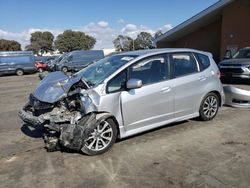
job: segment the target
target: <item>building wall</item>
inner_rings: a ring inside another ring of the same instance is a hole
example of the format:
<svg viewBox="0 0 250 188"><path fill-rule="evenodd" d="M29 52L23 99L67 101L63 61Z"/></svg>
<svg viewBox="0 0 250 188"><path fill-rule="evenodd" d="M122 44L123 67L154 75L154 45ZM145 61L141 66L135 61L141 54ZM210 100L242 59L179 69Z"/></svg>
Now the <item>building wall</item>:
<svg viewBox="0 0 250 188"><path fill-rule="evenodd" d="M177 47L192 48L204 51L207 51L212 53L215 60L218 61L220 53L220 48L221 28L221 20L219 20L215 22L199 29L192 33L178 40L173 43L173 47Z"/></svg>
<svg viewBox="0 0 250 188"><path fill-rule="evenodd" d="M221 24L221 19L218 20L210 24L195 31L194 32L172 42L158 42L157 45L158 48L168 47L175 48L191 48L210 52L212 53L215 60L219 61L220 54Z"/></svg>
<svg viewBox="0 0 250 188"><path fill-rule="evenodd" d="M250 46L250 1L248 0L237 0L231 4L227 6L223 9L222 25L221 36L222 34L221 43L221 47L220 56L222 59L226 50L231 48L234 49L239 49L248 46Z"/></svg>

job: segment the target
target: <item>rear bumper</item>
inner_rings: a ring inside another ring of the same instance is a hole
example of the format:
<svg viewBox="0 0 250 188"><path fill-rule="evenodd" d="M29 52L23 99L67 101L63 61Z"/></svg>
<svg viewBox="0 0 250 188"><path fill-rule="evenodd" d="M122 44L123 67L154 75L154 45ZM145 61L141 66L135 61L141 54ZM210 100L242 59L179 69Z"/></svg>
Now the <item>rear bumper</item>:
<svg viewBox="0 0 250 188"><path fill-rule="evenodd" d="M225 86L224 87L224 92L226 97L225 104L229 106L236 107L246 108L250 108L250 91L245 90L241 89L228 85L227 85Z"/></svg>

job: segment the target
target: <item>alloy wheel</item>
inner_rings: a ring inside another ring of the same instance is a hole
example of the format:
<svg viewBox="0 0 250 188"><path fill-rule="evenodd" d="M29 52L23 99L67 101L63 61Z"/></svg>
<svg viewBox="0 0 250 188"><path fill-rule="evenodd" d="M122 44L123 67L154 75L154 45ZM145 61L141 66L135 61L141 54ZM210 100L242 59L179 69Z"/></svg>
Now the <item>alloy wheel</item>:
<svg viewBox="0 0 250 188"><path fill-rule="evenodd" d="M85 140L85 146L90 150L95 151L99 151L104 149L109 145L112 140L113 135L113 131L110 124L106 121L103 121L91 132L89 137Z"/></svg>
<svg viewBox="0 0 250 188"><path fill-rule="evenodd" d="M22 76L24 73L22 69L18 69L16 72L16 73L18 76Z"/></svg>
<svg viewBox="0 0 250 188"><path fill-rule="evenodd" d="M203 105L203 109L204 115L208 118L210 118L216 115L218 108L218 102L216 97L212 95L208 96L205 100Z"/></svg>

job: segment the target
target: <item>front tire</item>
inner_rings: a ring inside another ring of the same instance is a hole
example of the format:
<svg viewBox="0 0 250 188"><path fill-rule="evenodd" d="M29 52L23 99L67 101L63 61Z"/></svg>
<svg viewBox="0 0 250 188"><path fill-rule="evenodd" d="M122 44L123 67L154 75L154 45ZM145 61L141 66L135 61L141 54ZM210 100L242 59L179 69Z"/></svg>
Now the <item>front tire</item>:
<svg viewBox="0 0 250 188"><path fill-rule="evenodd" d="M65 73L69 72L68 71L68 68L66 67L62 67L61 71Z"/></svg>
<svg viewBox="0 0 250 188"><path fill-rule="evenodd" d="M93 130L92 131L87 139L85 139L85 144L81 150L84 153L91 156L96 155L102 154L106 152L111 149L111 148L115 142L117 137L117 127L115 122L110 118L107 119L103 121Z"/></svg>
<svg viewBox="0 0 250 188"><path fill-rule="evenodd" d="M200 115L200 119L204 121L208 121L213 119L217 114L219 107L219 97L214 93L208 93L204 98L201 103L199 111Z"/></svg>

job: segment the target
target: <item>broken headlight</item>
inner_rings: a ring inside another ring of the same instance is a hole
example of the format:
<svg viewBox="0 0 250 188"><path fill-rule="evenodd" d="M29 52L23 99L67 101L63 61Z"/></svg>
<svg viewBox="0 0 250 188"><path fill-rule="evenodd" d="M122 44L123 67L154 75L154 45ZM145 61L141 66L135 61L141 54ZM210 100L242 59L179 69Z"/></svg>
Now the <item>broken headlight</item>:
<svg viewBox="0 0 250 188"><path fill-rule="evenodd" d="M53 108L53 104L40 101L35 97L31 94L30 93L29 101L31 106L35 109L39 110Z"/></svg>

